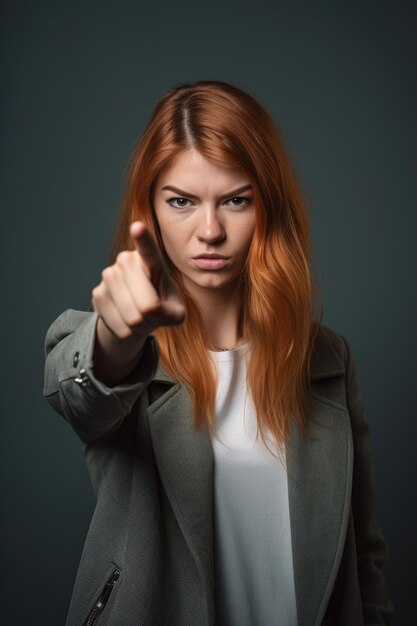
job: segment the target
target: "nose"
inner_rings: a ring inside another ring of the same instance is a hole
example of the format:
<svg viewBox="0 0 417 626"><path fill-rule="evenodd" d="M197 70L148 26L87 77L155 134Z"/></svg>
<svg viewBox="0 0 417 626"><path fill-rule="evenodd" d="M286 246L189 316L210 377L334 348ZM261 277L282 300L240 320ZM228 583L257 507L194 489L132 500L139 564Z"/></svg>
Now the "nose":
<svg viewBox="0 0 417 626"><path fill-rule="evenodd" d="M225 238L225 231L215 208L209 207L202 209L199 218L196 235L198 239L209 243L221 241Z"/></svg>

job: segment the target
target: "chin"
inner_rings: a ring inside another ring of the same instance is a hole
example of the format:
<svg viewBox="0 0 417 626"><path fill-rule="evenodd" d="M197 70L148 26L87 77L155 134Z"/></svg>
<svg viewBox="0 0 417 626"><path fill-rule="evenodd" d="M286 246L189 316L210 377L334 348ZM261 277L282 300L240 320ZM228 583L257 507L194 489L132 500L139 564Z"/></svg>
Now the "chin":
<svg viewBox="0 0 417 626"><path fill-rule="evenodd" d="M224 288L235 283L237 279L237 276L231 276L229 272L228 274L219 272L209 271L204 272L202 270L195 272L182 272L182 274L185 286L189 285L190 288L196 287L202 289L211 289L216 290Z"/></svg>
<svg viewBox="0 0 417 626"><path fill-rule="evenodd" d="M212 276L214 277L208 277L204 280L196 282L200 287L210 289L221 289L231 285L235 282L235 278L218 277Z"/></svg>

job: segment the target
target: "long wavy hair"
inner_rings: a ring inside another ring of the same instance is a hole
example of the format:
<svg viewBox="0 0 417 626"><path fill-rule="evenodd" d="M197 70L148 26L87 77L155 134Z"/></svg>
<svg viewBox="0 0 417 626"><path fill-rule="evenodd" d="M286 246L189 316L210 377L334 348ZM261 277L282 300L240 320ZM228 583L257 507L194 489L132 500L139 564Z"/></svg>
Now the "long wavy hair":
<svg viewBox="0 0 417 626"><path fill-rule="evenodd" d="M301 188L292 169L278 128L262 104L236 86L222 81L204 80L188 84L178 84L158 100L147 126L136 146L130 159L111 255L113 263L121 250L135 248L129 233L129 225L136 220L143 220L158 243L170 273L186 307L186 320L178 326L158 327L153 333L157 338L162 365L171 376L185 386L192 402L195 427L205 426L218 437L215 415L216 372L207 349L214 349L206 336L199 307L185 287L180 273L170 260L164 248L152 201L155 180L159 172L181 151L192 148L217 165L242 168L252 183L256 222L248 256L240 276L238 293L241 329L251 348L247 365L247 386L256 410L259 436L272 454L276 455L267 442L271 435L277 445L279 458L281 444L290 439L292 421L309 437L305 420L309 412L309 376L310 358L322 315L320 304L320 320L314 321L316 289L312 281L309 221Z"/></svg>

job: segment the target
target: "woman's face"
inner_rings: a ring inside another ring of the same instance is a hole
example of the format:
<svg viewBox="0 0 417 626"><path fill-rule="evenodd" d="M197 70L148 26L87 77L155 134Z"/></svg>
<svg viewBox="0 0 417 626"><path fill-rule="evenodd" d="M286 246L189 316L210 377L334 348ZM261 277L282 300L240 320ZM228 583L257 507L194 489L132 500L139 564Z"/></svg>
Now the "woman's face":
<svg viewBox="0 0 417 626"><path fill-rule="evenodd" d="M252 189L249 179L242 171L214 165L194 149L181 151L158 176L155 184L153 202L165 249L172 262L181 273L186 287L197 298L202 289L219 289L228 286L237 279L248 253L255 226L255 210L252 200ZM199 255L210 254L220 255L224 259L212 260L196 259Z"/></svg>

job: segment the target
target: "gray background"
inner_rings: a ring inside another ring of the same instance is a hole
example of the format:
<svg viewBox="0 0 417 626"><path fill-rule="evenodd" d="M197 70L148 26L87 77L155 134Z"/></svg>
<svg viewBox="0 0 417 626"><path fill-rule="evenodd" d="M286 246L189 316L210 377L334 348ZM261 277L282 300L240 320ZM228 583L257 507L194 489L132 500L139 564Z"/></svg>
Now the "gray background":
<svg viewBox="0 0 417 626"><path fill-rule="evenodd" d="M123 177L134 142L146 124L156 99L178 82L207 78L228 80L251 92L265 104L280 126L294 166L302 182L312 220L315 272L325 305L324 323L346 336L353 348L371 428L379 521L391 551L384 570L396 610L395 624L409 624L414 612L416 545L415 455L416 425L414 369L416 349L416 204L415 169L416 157L415 2L213 2L198 5L191 2L35 2L3 1L1 21L2 61L1 221L2 321L1 361L2 563L2 621L9 626L63 625L77 567L94 504L80 441L62 418L42 398L44 336L49 325L65 308L86 309L107 259Z"/></svg>

